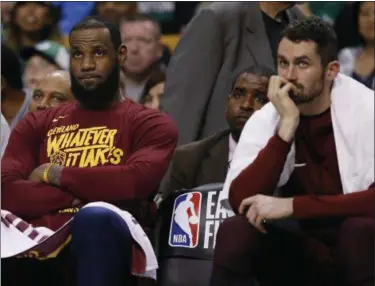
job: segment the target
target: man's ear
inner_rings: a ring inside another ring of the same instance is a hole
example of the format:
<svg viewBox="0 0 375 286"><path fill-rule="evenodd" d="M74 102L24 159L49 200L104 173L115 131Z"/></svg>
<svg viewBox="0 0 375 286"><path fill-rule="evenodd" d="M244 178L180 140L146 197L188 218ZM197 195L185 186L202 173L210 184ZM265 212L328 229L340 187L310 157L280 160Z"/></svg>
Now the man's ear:
<svg viewBox="0 0 375 286"><path fill-rule="evenodd" d="M122 44L119 48L118 53L120 65L124 65L126 61L127 57L127 50L126 46Z"/></svg>
<svg viewBox="0 0 375 286"><path fill-rule="evenodd" d="M337 75L340 71L340 65L338 61L333 61L329 63L327 67L326 73L327 78L332 81L333 80L335 79Z"/></svg>

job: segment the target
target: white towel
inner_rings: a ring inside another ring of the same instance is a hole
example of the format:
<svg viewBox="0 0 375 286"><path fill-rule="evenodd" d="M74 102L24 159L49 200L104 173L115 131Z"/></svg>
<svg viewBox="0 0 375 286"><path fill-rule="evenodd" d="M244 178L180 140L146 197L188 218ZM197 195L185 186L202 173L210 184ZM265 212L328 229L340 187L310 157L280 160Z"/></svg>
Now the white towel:
<svg viewBox="0 0 375 286"><path fill-rule="evenodd" d="M342 185L344 194L365 190L374 182L374 91L353 79L340 73L335 79L331 94L331 114L339 168ZM269 140L276 132L280 118L277 111L271 102L269 103L260 110L255 113L247 122L243 130L226 178L223 190L220 195L220 200L227 209L231 210L228 202L229 188L233 180L248 166L254 161L260 151L265 147ZM289 179L294 169L295 159L295 146L293 144L290 152L287 157L282 174L281 175L277 187L285 185Z"/></svg>
<svg viewBox="0 0 375 286"><path fill-rule="evenodd" d="M34 227L26 222L7 211L1 209L1 258L15 257L32 257L42 260L55 257L69 242L71 238L70 231L71 222L74 217L66 223L56 232L44 227ZM158 267L157 260L150 241L140 225L130 213L122 210L113 205L103 202L94 202L86 205L82 208L93 207L102 207L110 210L118 214L125 221L128 226L134 242L132 254L132 273L135 275L149 277L156 280L156 271Z"/></svg>

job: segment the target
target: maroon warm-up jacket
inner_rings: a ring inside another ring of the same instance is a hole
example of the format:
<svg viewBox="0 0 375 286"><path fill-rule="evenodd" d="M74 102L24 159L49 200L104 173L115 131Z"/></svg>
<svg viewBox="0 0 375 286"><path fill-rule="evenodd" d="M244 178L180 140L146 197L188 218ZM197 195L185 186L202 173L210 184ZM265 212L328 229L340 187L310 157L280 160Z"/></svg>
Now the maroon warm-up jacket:
<svg viewBox="0 0 375 286"><path fill-rule="evenodd" d="M149 204L146 209L153 204L150 198L157 188L167 168L177 142L177 129L167 114L146 108L129 100L125 100L105 111L91 111L80 108L77 102L33 114L29 113L12 131L6 151L2 160L1 180L2 192L2 209L7 210L37 226L46 226L55 230L70 218L72 213L60 211L71 207L75 197L84 203L96 201L105 201L116 205L131 212L144 225L148 223L144 213L145 205ZM39 165L51 162L65 166L61 177L60 188L42 183L30 182L28 178L32 171Z"/></svg>
<svg viewBox="0 0 375 286"><path fill-rule="evenodd" d="M311 219L329 217L364 216L374 217L375 213L374 203L375 199L375 190L374 183L366 190L349 194L343 194L340 176L331 118L330 109L322 114L310 117L301 116L295 137L296 151L296 166L288 182L282 189L282 193L287 196L294 196L294 216L298 219ZM258 194L272 195L276 187L292 144L285 142L276 134L271 138L266 146L258 155L254 162L241 172L239 176L232 182L229 195L229 201L236 212L243 199Z"/></svg>

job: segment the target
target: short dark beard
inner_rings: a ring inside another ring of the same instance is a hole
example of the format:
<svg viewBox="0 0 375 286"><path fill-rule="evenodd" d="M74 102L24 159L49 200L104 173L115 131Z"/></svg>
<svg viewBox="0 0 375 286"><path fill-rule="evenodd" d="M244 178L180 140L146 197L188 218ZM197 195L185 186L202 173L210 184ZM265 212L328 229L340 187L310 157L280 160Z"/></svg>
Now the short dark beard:
<svg viewBox="0 0 375 286"><path fill-rule="evenodd" d="M72 73L70 69L71 88L74 98L81 104L83 108L91 110L100 110L108 108L118 95L119 84L120 80L120 64L115 64L113 68L110 72L107 78L103 82L99 84L93 89L88 89L83 86L79 82Z"/></svg>
<svg viewBox="0 0 375 286"><path fill-rule="evenodd" d="M298 95L290 94L290 97L292 100L296 105L300 105L308 103L313 101L322 94L322 93L324 89L324 83L325 69L323 69L323 71L320 80L321 78L321 80L323 84L321 90L313 94L309 94L309 95L304 94L304 88L301 84L300 86L297 82L295 85L301 92L302 93Z"/></svg>

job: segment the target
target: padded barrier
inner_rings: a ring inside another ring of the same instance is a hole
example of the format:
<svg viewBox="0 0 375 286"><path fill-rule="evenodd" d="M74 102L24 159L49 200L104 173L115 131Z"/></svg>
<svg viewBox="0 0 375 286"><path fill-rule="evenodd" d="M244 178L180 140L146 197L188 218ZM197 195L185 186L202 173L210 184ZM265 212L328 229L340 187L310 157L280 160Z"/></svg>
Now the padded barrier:
<svg viewBox="0 0 375 286"><path fill-rule="evenodd" d="M211 184L188 190L181 190L173 194L161 203L159 210L158 218L156 250L159 257L159 262L158 285L167 286L208 286L211 273L216 234L220 224L225 219L231 216L218 202L219 194L223 187L222 183L216 184Z"/></svg>

